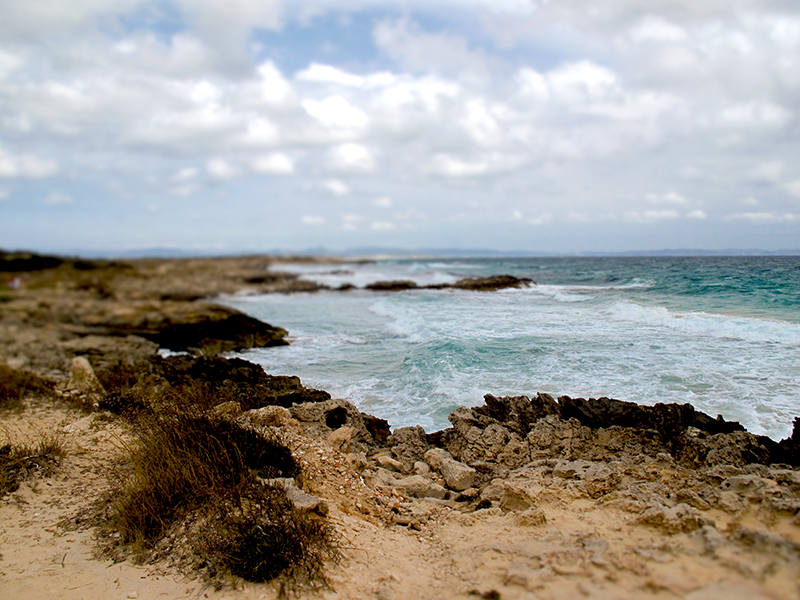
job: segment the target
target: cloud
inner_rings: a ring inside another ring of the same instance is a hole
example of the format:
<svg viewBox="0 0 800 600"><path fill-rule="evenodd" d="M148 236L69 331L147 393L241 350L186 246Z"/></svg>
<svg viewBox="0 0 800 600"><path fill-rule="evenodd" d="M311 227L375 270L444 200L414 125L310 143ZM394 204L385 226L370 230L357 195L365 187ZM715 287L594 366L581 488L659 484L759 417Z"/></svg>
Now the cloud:
<svg viewBox="0 0 800 600"><path fill-rule="evenodd" d="M269 154L257 157L252 162L252 167L255 172L259 173L272 174L289 175L295 172L295 164L291 157L284 153L279 152L275 152Z"/></svg>
<svg viewBox="0 0 800 600"><path fill-rule="evenodd" d="M206 165L206 169L211 176L218 179L229 179L235 177L240 174L240 170L226 160L221 158L213 158L208 161Z"/></svg>
<svg viewBox="0 0 800 600"><path fill-rule="evenodd" d="M649 210L645 211L629 211L624 214L624 218L626 221L638 223L654 223L666 220L674 220L680 218L680 213L676 210Z"/></svg>
<svg viewBox="0 0 800 600"><path fill-rule="evenodd" d="M374 207L381 208L391 208L393 205L391 198L385 196L373 199L371 203Z"/></svg>
<svg viewBox="0 0 800 600"><path fill-rule="evenodd" d="M350 190L348 186L339 180L333 179L324 182L322 186L327 192L335 196L340 197L348 194Z"/></svg>
<svg viewBox="0 0 800 600"><path fill-rule="evenodd" d="M0 178L16 178L39 179L51 177L59 171L58 165L54 160L40 158L31 154L13 154L1 147L0 148Z"/></svg>
<svg viewBox="0 0 800 600"><path fill-rule="evenodd" d="M11 197L11 192L8 190L4 188L0 188L0 201L6 200L7 199Z"/></svg>
<svg viewBox="0 0 800 600"><path fill-rule="evenodd" d="M305 225L323 225L326 223L326 219L322 216L316 215L306 215L301 218L301 222Z"/></svg>
<svg viewBox="0 0 800 600"><path fill-rule="evenodd" d="M651 193L647 193L645 197L649 203L657 204L682 205L688 204L689 200L682 195L673 191L672 191L661 194Z"/></svg>
<svg viewBox="0 0 800 600"><path fill-rule="evenodd" d="M374 171L376 167L376 160L373 152L369 149L362 145L353 143L339 145L329 150L327 157L327 168L332 171L344 173L368 173Z"/></svg>
<svg viewBox="0 0 800 600"><path fill-rule="evenodd" d="M730 215L728 219L749 221L754 224L790 224L800 222L800 214L772 211L770 212L749 212Z"/></svg>
<svg viewBox="0 0 800 600"><path fill-rule="evenodd" d="M368 116L361 110L352 105L349 101L340 95L332 95L320 101L312 100L303 100L302 105L306 112L319 122L323 126L327 128L337 128L359 130L367 126Z"/></svg>

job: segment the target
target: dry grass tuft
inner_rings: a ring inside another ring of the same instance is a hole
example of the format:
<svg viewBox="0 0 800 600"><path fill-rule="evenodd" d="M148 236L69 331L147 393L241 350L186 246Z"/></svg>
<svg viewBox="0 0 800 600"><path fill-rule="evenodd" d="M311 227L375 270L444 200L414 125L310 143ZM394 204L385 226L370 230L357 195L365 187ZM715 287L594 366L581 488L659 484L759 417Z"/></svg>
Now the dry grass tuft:
<svg viewBox="0 0 800 600"><path fill-rule="evenodd" d="M30 478L50 476L54 473L65 453L63 446L58 438L48 434L33 444L6 444L0 448L0 497L13 492L19 488L20 482Z"/></svg>
<svg viewBox="0 0 800 600"><path fill-rule="evenodd" d="M139 415L136 423L137 443L129 448L130 471L121 478L112 495L105 524L101 529L101 539L116 541L106 549L113 555L130 551L139 562L154 560L167 547L174 557L189 549L194 565L204 568L206 576L216 584L233 583L239 578L259 582L276 580L284 594L296 589L316 588L325 584L323 561L339 556L327 522L298 513L287 499L284 490L266 485L260 479L298 476L300 470L286 447L236 423L202 412L192 397L188 404L171 404L166 401ZM184 548L174 549L176 543L182 544Z"/></svg>

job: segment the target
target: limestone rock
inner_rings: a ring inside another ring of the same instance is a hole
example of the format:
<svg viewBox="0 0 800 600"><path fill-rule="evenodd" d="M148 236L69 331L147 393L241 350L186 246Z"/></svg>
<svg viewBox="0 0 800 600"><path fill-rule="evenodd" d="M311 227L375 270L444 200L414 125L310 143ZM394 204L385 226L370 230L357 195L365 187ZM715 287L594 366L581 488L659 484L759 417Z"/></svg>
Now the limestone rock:
<svg viewBox="0 0 800 600"><path fill-rule="evenodd" d="M286 426L291 421L291 412L286 408L279 406L267 406L260 408L247 411L244 415L247 418L255 425L267 427L275 427Z"/></svg>
<svg viewBox="0 0 800 600"><path fill-rule="evenodd" d="M457 491L461 491L472 487L476 470L453 459L447 451L438 448L434 448L426 452L424 457L427 464L433 469L437 471L444 477L447 487Z"/></svg>
<svg viewBox="0 0 800 600"><path fill-rule="evenodd" d="M67 385L68 389L77 392L86 404L95 408L99 407L100 402L105 398L105 391L88 360L82 356L76 356L71 361L70 378Z"/></svg>
<svg viewBox="0 0 800 600"><path fill-rule="evenodd" d="M426 452L430 447L424 429L418 425L413 427L406 427L397 429L388 439L388 443L395 458L403 463L410 465L417 461L422 461Z"/></svg>
<svg viewBox="0 0 800 600"><path fill-rule="evenodd" d="M327 443L337 450L343 453L349 453L351 449L351 444L356 430L352 427L346 426L342 426L329 434L327 438Z"/></svg>
<svg viewBox="0 0 800 600"><path fill-rule="evenodd" d="M414 475L402 479L396 480L393 485L409 496L419 498L429 498L444 499L447 494L447 490L443 487L419 475Z"/></svg>

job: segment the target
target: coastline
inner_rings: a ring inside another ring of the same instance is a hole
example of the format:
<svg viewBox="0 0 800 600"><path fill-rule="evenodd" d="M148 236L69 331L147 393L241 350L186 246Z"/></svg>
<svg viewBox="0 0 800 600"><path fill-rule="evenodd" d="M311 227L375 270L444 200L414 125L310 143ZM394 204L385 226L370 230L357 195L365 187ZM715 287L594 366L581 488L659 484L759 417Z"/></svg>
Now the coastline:
<svg viewBox="0 0 800 600"><path fill-rule="evenodd" d="M340 566L330 566L331 589L320 594L328 598L472 597L533 598L585 597L788 598L797 596L800 577L800 426L796 421L793 437L779 443L748 434L739 427L678 406L645 407L617 401L487 396L485 406L453 412L450 429L429 434L413 426L390 432L388 425L345 402L282 380L281 408L268 419L255 408L228 406L229 416L280 435L305 466L301 489L324 503L337 530L352 548ZM24 411L4 419L4 435L48 423L67 438L69 447L61 480L22 487L1 505L5 522L0 569L5 589L46 589L50 576L72 597L174 594L180 586L207 597L268 597L275 592L267 583L218 592L204 589L201 583L157 576L121 562L128 586L146 580L149 591L117 589L93 567L91 531L65 534L56 523L76 512L76 507L47 505L49 487L77 502L92 496L76 487L101 488L114 442L128 435L114 417L91 408L99 391L79 387L71 359L83 356L97 372L116 364L153 360L161 346L213 356L230 349L280 344L287 333L204 299L225 293L313 291L314 286L289 274L269 271L272 257L75 262L30 272L20 289L5 292L1 304L2 363L15 370L33 371L58 385L63 397L84 405L82 413L56 401L29 400ZM67 561L53 561L67 540L82 548L81 585L72 590L65 580ZM44 513L52 520L36 529Z"/></svg>

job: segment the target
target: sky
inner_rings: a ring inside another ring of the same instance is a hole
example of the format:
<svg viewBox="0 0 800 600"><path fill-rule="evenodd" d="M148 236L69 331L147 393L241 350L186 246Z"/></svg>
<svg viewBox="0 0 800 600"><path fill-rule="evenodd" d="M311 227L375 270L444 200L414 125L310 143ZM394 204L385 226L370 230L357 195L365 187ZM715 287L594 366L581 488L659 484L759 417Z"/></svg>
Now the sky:
<svg viewBox="0 0 800 600"><path fill-rule="evenodd" d="M800 2L793 0L406 0L402 2L363 0L0 0L0 248L58 252L95 252L163 248L212 253L368 248L452 248L561 253L673 249L800 248Z"/></svg>

